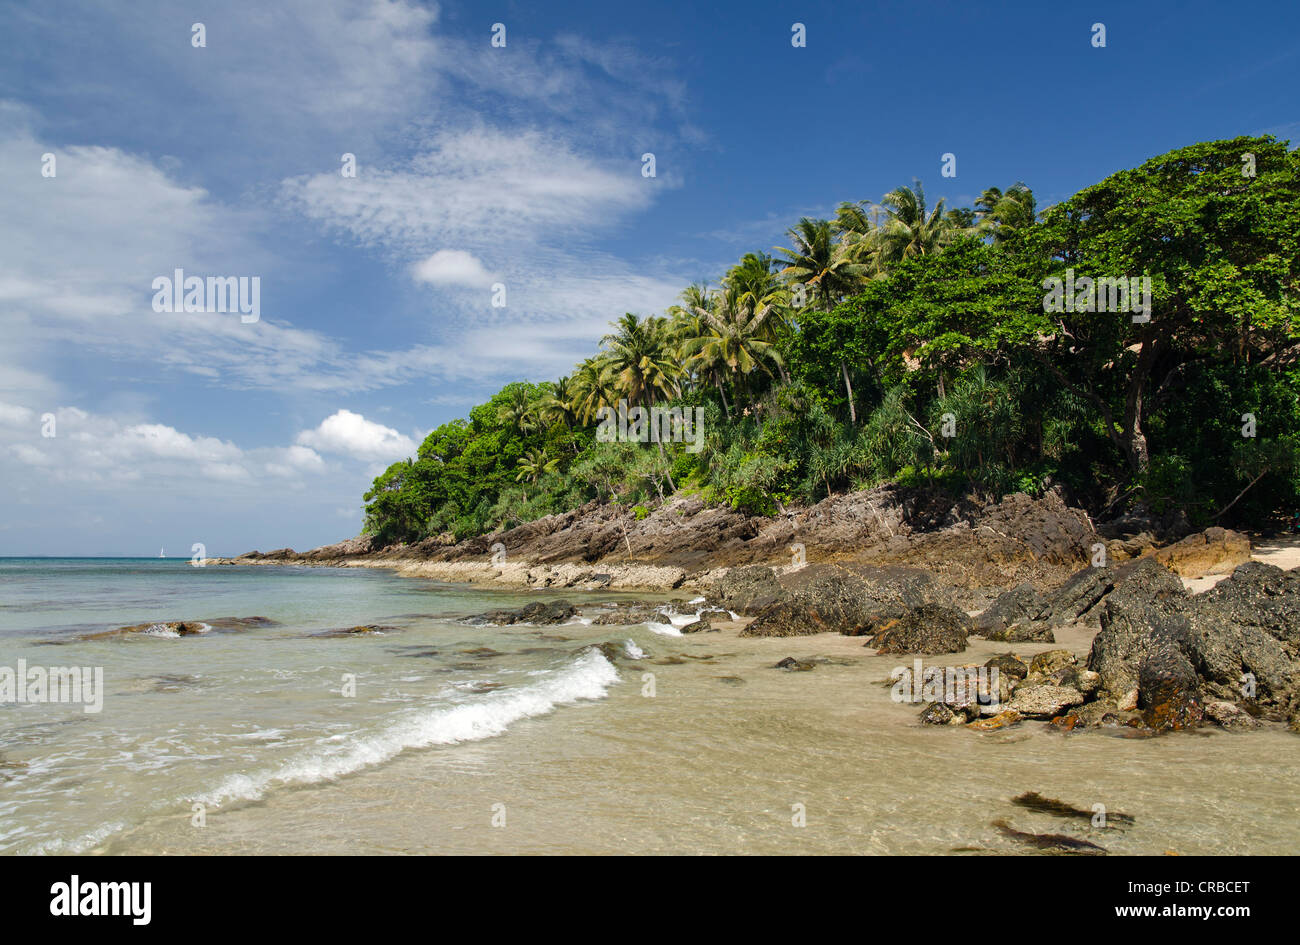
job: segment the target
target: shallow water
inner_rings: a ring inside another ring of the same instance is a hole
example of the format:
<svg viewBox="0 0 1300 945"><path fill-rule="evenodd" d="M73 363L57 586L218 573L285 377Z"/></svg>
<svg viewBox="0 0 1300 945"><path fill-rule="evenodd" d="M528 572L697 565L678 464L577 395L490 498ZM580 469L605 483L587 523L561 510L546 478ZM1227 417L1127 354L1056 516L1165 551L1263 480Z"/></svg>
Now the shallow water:
<svg viewBox="0 0 1300 945"><path fill-rule="evenodd" d="M1280 727L1245 735L1214 731L1149 739L1097 733L1060 734L1037 722L990 734L918 726L918 706L892 703L886 682L898 658L873 656L857 640L830 635L784 640L740 639L733 630L677 637L670 627L470 627L453 618L538 597L404 580L379 571L264 567L176 570L184 564L99 565L33 578L48 562L1 572L0 660L104 666L108 695L98 716L71 706L0 706L0 742L11 767L0 767L0 848L8 852L207 853L869 853L1025 852L991 824L1003 817L1017 830L1069 834L1117 853L1296 853L1300 848L1300 741ZM102 627L152 620L258 614L283 625L238 633L38 645L75 636L69 625ZM1132 815L1133 826L1103 828L1015 808L1010 798L1027 791ZM384 635L321 639L310 632L362 623L400 627ZM827 658L810 672L788 673L771 667L785 655ZM21 616L10 603L35 599L25 581L39 584L50 607ZM616 641L627 655L611 664L582 644ZM1007 649L977 640L956 662L972 662ZM344 672L358 679L355 698L340 696Z"/></svg>

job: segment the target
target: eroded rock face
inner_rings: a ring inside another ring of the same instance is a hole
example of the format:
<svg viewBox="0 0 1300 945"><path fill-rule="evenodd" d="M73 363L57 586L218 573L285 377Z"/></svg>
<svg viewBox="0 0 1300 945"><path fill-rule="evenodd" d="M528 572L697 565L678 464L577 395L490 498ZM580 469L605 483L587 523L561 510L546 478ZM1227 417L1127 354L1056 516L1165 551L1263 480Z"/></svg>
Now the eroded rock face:
<svg viewBox="0 0 1300 945"><path fill-rule="evenodd" d="M966 614L958 609L938 604L926 604L908 612L902 617L885 623L868 644L877 649L878 654L907 654L932 655L964 651L971 623Z"/></svg>

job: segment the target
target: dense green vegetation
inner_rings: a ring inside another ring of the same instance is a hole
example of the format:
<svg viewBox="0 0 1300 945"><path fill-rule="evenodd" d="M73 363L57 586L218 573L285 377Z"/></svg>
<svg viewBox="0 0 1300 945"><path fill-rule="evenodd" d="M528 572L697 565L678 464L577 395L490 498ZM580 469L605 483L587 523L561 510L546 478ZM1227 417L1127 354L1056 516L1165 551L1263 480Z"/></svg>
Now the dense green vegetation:
<svg viewBox="0 0 1300 945"><path fill-rule="evenodd" d="M366 495L366 530L388 543L448 533L464 538L603 499L645 508L683 490L759 514L893 479L991 495L1058 485L1095 513L1110 515L1140 504L1157 513L1181 509L1197 524L1265 525L1300 508L1300 154L1268 136L1185 147L1119 173L1040 213L1025 185L986 190L972 208L929 207L920 184L895 190L876 204L844 203L833 220L801 219L789 232L789 248L746 254L713 289L693 284L664 315L620 317L595 355L555 382L509 384L487 403L430 433L416 457L390 466ZM597 442L599 410L619 403L703 408L704 448L692 452L685 443ZM1126 311L1094 311L1081 294L1069 311L1045 311L1046 280L1068 274L1078 290L1084 278L1150 277L1150 320ZM1254 154L1255 176L1243 174L1245 154Z"/></svg>

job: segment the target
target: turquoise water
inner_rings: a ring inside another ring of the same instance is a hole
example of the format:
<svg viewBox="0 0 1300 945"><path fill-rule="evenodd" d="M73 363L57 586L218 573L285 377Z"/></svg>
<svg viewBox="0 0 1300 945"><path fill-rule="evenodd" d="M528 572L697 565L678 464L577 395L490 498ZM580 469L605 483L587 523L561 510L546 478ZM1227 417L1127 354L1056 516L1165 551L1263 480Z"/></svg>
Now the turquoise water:
<svg viewBox="0 0 1300 945"><path fill-rule="evenodd" d="M152 818L257 801L280 790L326 782L387 762L404 751L478 740L504 733L514 722L606 696L618 673L599 653L583 650L584 643L653 633L583 626L486 628L464 624L462 618L485 610L559 596L483 591L393 576L389 571L299 567L192 567L187 559L8 559L0 559L0 667L83 668L87 684L102 675L102 705L83 689L80 702L16 701L14 694L0 706L0 853L48 853L86 851ZM124 626L181 621L211 622L208 631L179 637L162 628L99 639L85 637ZM384 625L382 632L322 637L322 632L366 624ZM220 618L266 618L273 623L224 629Z"/></svg>

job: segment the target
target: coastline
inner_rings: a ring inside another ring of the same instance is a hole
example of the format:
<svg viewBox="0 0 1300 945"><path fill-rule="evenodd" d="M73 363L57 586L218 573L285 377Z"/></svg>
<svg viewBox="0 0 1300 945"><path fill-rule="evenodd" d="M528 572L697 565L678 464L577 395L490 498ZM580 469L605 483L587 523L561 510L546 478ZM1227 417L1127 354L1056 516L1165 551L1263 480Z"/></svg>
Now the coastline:
<svg viewBox="0 0 1300 945"><path fill-rule="evenodd" d="M1286 786L1300 776L1291 734L1274 727L1246 739L1216 730L1197 738L1145 738L1116 733L1065 734L1041 724L985 733L917 725L917 704L892 702L887 680L897 665L910 666L912 658L876 655L857 638L828 634L791 640L740 636L747 619L717 624L718 633L654 638L642 660L619 660L620 678L605 698L519 722L505 736L402 754L388 762L327 783L275 793L260 801L227 805L196 832L184 812L154 820L106 841L96 853L261 854L916 854L1011 855L1037 851L1001 834L992 822L1005 818L1018 830L1084 837L1114 855L1288 853L1300 843L1300 830ZM1012 798L1031 790L1089 809L1096 804L1135 817L1134 826L1098 829L1017 808ZM924 659L945 662L985 659L1006 646L974 640L968 653ZM814 663L814 671L791 673L773 668L786 655ZM619 627L587 628L578 638L617 638ZM1057 644L1086 655L1088 639L1078 635ZM1029 643L1015 648L1027 657L1054 647ZM657 694L644 696L646 673L655 675ZM805 813L805 827L794 826L795 804ZM504 826L493 827L493 814L504 812Z"/></svg>

